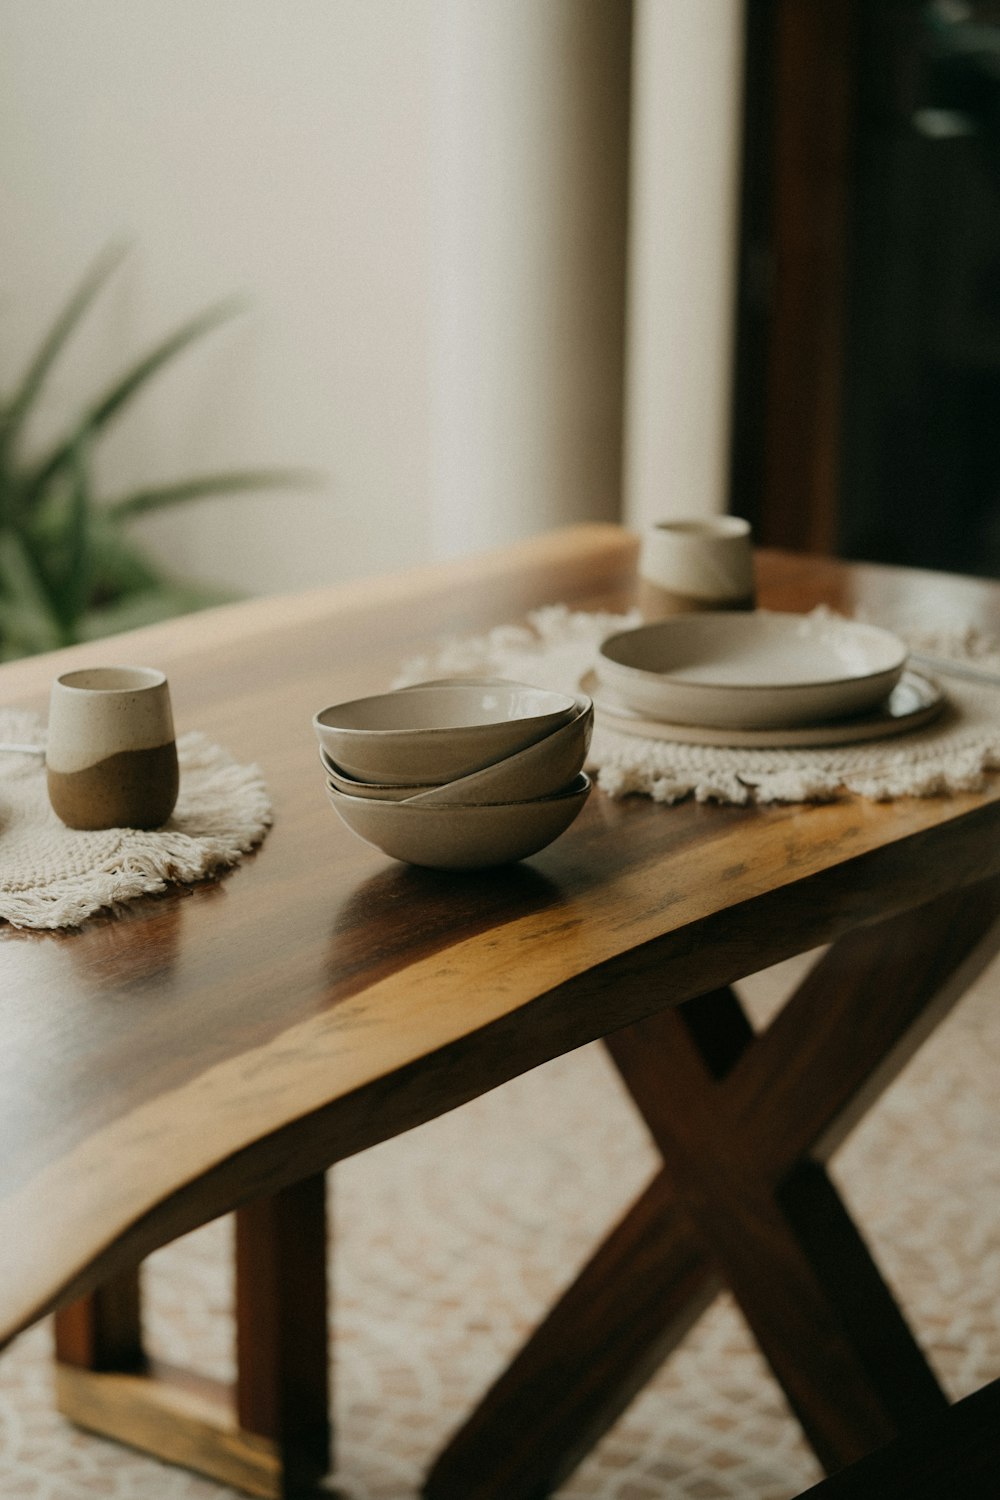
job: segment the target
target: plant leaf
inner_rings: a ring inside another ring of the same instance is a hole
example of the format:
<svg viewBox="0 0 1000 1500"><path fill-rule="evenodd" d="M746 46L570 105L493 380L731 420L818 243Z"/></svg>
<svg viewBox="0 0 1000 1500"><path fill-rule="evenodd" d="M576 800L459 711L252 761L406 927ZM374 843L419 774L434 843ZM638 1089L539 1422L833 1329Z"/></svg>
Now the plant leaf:
<svg viewBox="0 0 1000 1500"><path fill-rule="evenodd" d="M69 435L58 443L30 477L25 492L26 503L30 507L56 474L66 466L76 445L86 437L96 435L141 388L167 363L187 347L218 325L228 320L244 309L245 301L241 298L231 298L214 305L176 330L133 366L109 388L79 420Z"/></svg>
<svg viewBox="0 0 1000 1500"><path fill-rule="evenodd" d="M128 518L175 504L214 495L303 486L317 482L320 477L311 471L281 470L231 471L153 486L107 502L101 509L118 519Z"/></svg>
<svg viewBox="0 0 1000 1500"><path fill-rule="evenodd" d="M119 525L104 515L102 506L95 506L91 518L91 554L94 601L108 602L113 599L157 589L162 586L163 576L161 570L143 551L124 536Z"/></svg>
<svg viewBox="0 0 1000 1500"><path fill-rule="evenodd" d="M8 601L0 597L0 661L7 661L57 648L63 644L59 633L48 616L44 616L16 601Z"/></svg>
<svg viewBox="0 0 1000 1500"><path fill-rule="evenodd" d="M50 649L64 643L62 629L50 594L39 575L37 565L24 538L13 530L0 530L0 628L7 639L14 640L20 649L29 653Z"/></svg>
<svg viewBox="0 0 1000 1500"><path fill-rule="evenodd" d="M127 253L127 246L117 245L105 250L82 280L38 349L13 396L0 413L0 445L9 449L15 440L51 368L71 334L93 301Z"/></svg>
<svg viewBox="0 0 1000 1500"><path fill-rule="evenodd" d="M63 573L56 602L67 638L75 639L79 619L90 600L93 578L90 517L92 511L85 439L73 447L70 457L71 475L67 521L65 530L66 552Z"/></svg>

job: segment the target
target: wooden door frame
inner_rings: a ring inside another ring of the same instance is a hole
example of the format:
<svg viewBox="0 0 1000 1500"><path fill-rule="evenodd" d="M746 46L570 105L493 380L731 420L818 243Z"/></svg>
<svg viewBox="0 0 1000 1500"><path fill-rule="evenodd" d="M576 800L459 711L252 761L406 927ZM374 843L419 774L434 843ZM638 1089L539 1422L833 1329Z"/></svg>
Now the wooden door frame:
<svg viewBox="0 0 1000 1500"><path fill-rule="evenodd" d="M736 345L734 367L730 509L751 519L759 543L825 554L836 551L844 373L848 252L855 121L855 86L861 0L748 0L746 7L746 57Z"/></svg>

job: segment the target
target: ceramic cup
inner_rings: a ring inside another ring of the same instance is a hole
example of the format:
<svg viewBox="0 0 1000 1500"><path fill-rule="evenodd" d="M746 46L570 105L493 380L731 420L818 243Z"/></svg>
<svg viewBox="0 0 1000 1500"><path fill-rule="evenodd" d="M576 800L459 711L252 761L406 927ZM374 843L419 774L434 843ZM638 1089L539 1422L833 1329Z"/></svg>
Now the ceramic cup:
<svg viewBox="0 0 1000 1500"><path fill-rule="evenodd" d="M66 673L56 679L51 690L46 761L49 800L62 822L71 828L92 830L115 827L154 828L164 824L175 806L179 785L178 764L168 684L164 674L152 668L96 667Z"/></svg>
<svg viewBox="0 0 1000 1500"><path fill-rule="evenodd" d="M644 534L641 543L638 568L638 605L645 618L654 619L695 610L754 609L755 600L751 529L747 520L735 516L720 515L702 518L683 518L657 523Z"/></svg>

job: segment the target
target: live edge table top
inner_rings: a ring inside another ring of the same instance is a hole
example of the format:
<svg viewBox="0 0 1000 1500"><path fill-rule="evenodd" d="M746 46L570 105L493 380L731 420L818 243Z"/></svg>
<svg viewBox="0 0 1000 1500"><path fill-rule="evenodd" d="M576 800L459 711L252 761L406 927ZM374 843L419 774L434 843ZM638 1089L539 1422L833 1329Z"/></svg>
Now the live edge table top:
<svg viewBox="0 0 1000 1500"><path fill-rule="evenodd" d="M403 661L451 636L477 632L553 601L584 609L623 608L631 602L637 540L618 527L588 524L475 558L297 596L250 602L0 669L0 703L44 709L51 677L68 665L110 661L159 665L169 674L178 729L198 728L263 770L275 804L275 825L259 850L223 878L137 902L124 915L95 918L75 933L27 933L0 926L0 1341L187 1230L446 1110L553 1056L849 930L1000 871L1000 785L961 797L748 809L593 796L562 838L520 866L459 876L404 867L358 841L327 807L310 719L322 705L386 689ZM942 575L762 552L757 560L760 603L774 609L865 608L901 625L956 619L1000 633L1000 585Z"/></svg>

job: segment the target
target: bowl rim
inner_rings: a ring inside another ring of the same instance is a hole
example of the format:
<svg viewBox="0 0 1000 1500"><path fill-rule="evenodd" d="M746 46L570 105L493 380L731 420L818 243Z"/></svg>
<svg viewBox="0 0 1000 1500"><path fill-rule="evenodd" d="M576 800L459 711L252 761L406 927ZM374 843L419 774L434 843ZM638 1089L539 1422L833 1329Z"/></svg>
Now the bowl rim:
<svg viewBox="0 0 1000 1500"><path fill-rule="evenodd" d="M504 774L515 773L528 762L533 762L546 753L553 756L552 741L558 738L564 746L582 740L580 755L580 770L584 769L595 713L593 701L585 693L576 695L581 704L580 710L563 723L555 725L542 737L473 771L415 790L411 797L403 800L426 802L437 801L445 791L459 790L470 785L482 786ZM529 798L520 800L533 801L539 798Z"/></svg>
<svg viewBox="0 0 1000 1500"><path fill-rule="evenodd" d="M420 791L434 789L446 783L433 782L393 783L376 782L354 777L328 755L324 746L321 742L318 747L319 759L328 780L332 772L342 780L364 788L377 788L384 789L389 786L398 791L402 787Z"/></svg>
<svg viewBox="0 0 1000 1500"><path fill-rule="evenodd" d="M593 717L595 710L592 696L582 691L567 695L574 699L576 707L567 719L553 725L547 733L477 769L449 780L462 780L485 773L538 750L547 743L552 736L564 733L588 716ZM325 771L332 771L342 779L351 781L361 786L380 786L385 784L352 776L329 754L321 739L318 745L319 757ZM408 783L422 789L436 789L451 782L432 781ZM523 721L504 721L519 723Z"/></svg>
<svg viewBox="0 0 1000 1500"><path fill-rule="evenodd" d="M552 707L541 712L486 720L478 723L382 728L326 723L325 715L371 702L418 696L422 688L437 692L478 686L467 679L440 679L432 682L412 684L404 688L392 689L380 694L370 694L325 706L313 715L313 727L319 737L322 729L349 738L367 738L387 742L409 736L434 737L494 732L499 729L529 727L533 724L541 725L551 719L564 723L575 714L578 694L555 689L542 688L511 679L495 679L497 685L504 684L516 689L527 690L555 700Z"/></svg>
<svg viewBox="0 0 1000 1500"><path fill-rule="evenodd" d="M557 791L540 797L518 800L507 799L494 803L473 802L421 803L411 799L384 799L360 796L340 791L328 780L326 784L327 793L334 802L342 800L350 804L366 804L372 807L406 810L403 814L424 815L495 811L502 808L521 808L540 806L587 795L593 787L593 778L582 769L571 781ZM397 813L388 810L385 815L391 817Z"/></svg>
<svg viewBox="0 0 1000 1500"><path fill-rule="evenodd" d="M837 628L848 627L857 632L880 638L895 651L890 661L869 671L815 679L802 679L782 682L699 681L618 660L605 649L619 641L662 628L667 632L674 627L681 629L690 622L710 620L724 622L736 632L742 619L744 630L747 612L729 611L697 611L619 631L605 638L598 648L598 678L601 663L606 663L616 672L629 675L638 683L669 686L695 695L705 693L800 693L815 688L831 689L876 681L884 677L901 675L910 652L904 640L894 631L868 622L836 617L827 620L816 618L816 626L833 625ZM777 611L753 611L758 618L794 620L800 624L812 620L811 615Z"/></svg>

